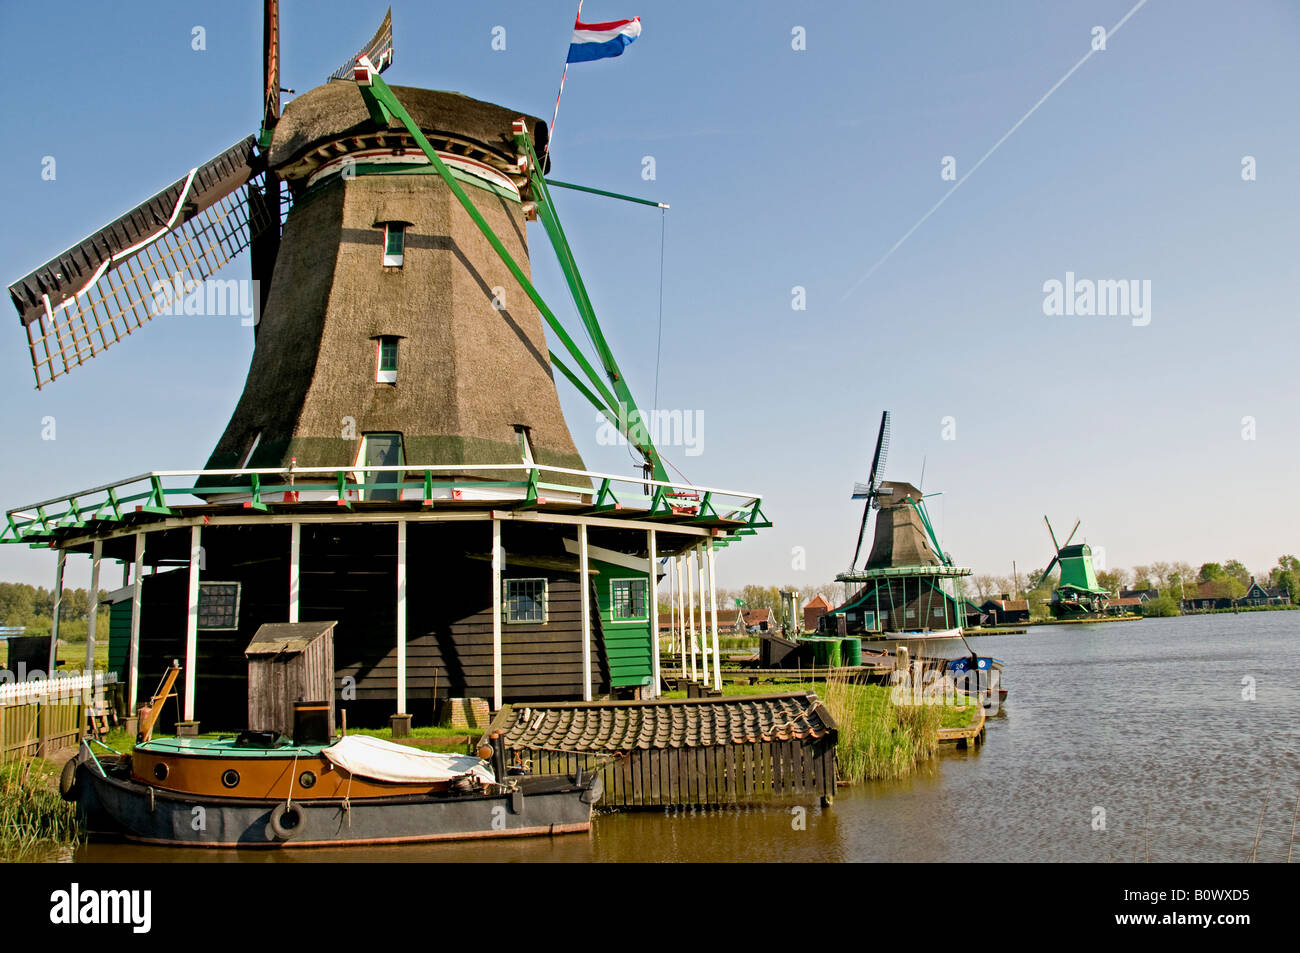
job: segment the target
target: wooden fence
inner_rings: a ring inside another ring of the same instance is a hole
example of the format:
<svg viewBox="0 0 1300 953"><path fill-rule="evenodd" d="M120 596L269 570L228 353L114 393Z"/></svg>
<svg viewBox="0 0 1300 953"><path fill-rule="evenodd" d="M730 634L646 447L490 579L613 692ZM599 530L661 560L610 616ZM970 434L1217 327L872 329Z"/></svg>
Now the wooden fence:
<svg viewBox="0 0 1300 953"><path fill-rule="evenodd" d="M532 761L533 774L572 774L581 766L585 772L600 770L606 788L599 806L619 808L643 808L664 806L746 804L814 797L833 799L836 783L834 737L692 747L639 749L615 755L547 751L528 748L506 750L508 761L517 756Z"/></svg>
<svg viewBox="0 0 1300 953"><path fill-rule="evenodd" d="M55 678L29 682L0 684L0 763L37 755L46 756L59 748L71 746L79 741L84 731L86 695L99 692L117 682L112 674L106 677L101 673L94 677L87 675Z"/></svg>

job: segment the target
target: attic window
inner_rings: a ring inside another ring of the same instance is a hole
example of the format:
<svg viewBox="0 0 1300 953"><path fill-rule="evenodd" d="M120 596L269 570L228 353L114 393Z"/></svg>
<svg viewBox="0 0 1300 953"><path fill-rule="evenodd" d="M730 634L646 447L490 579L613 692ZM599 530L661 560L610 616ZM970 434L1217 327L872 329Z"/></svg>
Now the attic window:
<svg viewBox="0 0 1300 953"><path fill-rule="evenodd" d="M385 226L383 265L390 267L401 267L403 263L405 223L393 222L387 222Z"/></svg>
<svg viewBox="0 0 1300 953"><path fill-rule="evenodd" d="M397 377L398 349L398 336L380 336L378 340L378 354L377 359L376 382L383 383L396 383Z"/></svg>

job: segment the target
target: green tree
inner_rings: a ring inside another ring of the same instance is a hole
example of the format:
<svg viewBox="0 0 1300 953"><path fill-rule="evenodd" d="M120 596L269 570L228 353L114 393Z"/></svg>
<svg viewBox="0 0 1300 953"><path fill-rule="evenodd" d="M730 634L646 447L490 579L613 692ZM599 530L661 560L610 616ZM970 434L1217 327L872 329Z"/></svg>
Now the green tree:
<svg viewBox="0 0 1300 953"><path fill-rule="evenodd" d="M1197 578L1199 582L1205 583L1218 581L1226 576L1225 570L1221 564L1212 562L1201 564Z"/></svg>

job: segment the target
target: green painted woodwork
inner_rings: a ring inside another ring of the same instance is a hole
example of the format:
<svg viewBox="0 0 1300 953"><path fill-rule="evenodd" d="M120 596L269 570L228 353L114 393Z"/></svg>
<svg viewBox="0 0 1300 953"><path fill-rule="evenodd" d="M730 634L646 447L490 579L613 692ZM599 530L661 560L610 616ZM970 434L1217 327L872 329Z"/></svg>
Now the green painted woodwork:
<svg viewBox="0 0 1300 953"><path fill-rule="evenodd" d="M654 479L668 481L668 476L656 448L643 427L625 425L626 421L643 419L635 400L620 370L601 328L557 213L530 138L525 134L515 134L516 143L529 157L532 183L538 214L554 248L578 312L615 391L624 422L620 428L648 462Z"/></svg>
<svg viewBox="0 0 1300 953"><path fill-rule="evenodd" d="M127 666L129 653L132 610L132 602L129 598L110 604L109 615L109 627L107 671L116 672L120 683L125 684L127 677Z"/></svg>
<svg viewBox="0 0 1300 953"><path fill-rule="evenodd" d="M649 685L653 674L651 651L652 644L648 611L649 574L589 557L589 566L600 573L591 577L599 608L602 634L610 671L611 687L629 687ZM637 620L614 619L614 593L612 583L622 580L636 580L645 585L647 597L647 617Z"/></svg>
<svg viewBox="0 0 1300 953"><path fill-rule="evenodd" d="M1069 589L1079 592L1096 595L1109 594L1098 582L1092 560L1090 547L1087 543L1068 546L1061 550L1058 558L1061 574L1057 589Z"/></svg>
<svg viewBox="0 0 1300 953"><path fill-rule="evenodd" d="M667 209L668 205L651 200L600 189L564 182L550 178L545 180L548 186L590 193L658 208Z"/></svg>
<svg viewBox="0 0 1300 953"><path fill-rule="evenodd" d="M609 410L615 410L618 403L536 289L527 275L501 242L419 128L381 77L374 76L370 87L358 87L367 100L374 98L400 120L496 253L572 356L587 375L591 383L606 401Z"/></svg>

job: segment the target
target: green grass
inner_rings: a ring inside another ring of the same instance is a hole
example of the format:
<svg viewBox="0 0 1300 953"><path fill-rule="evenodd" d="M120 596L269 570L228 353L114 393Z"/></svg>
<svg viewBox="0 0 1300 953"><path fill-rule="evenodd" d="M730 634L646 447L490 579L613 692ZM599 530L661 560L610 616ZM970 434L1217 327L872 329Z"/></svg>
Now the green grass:
<svg viewBox="0 0 1300 953"><path fill-rule="evenodd" d="M42 848L75 844L80 836L76 822L74 804L62 799L57 790L58 771L62 768L40 759L32 759L22 762L12 762L0 767L0 859L11 861L27 859Z"/></svg>

